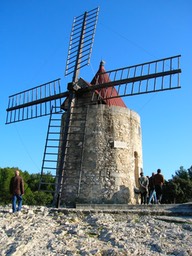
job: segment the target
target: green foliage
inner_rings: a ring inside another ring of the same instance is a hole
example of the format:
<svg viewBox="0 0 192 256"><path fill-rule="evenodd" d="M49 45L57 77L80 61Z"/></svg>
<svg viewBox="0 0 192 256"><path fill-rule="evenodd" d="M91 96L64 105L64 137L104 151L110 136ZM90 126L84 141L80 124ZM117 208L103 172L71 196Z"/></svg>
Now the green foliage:
<svg viewBox="0 0 192 256"><path fill-rule="evenodd" d="M176 201L176 196L177 186L176 184L171 181L173 180L169 180L168 183L166 180L163 188L163 201L161 202L165 203L169 203L169 204L177 202Z"/></svg>
<svg viewBox="0 0 192 256"><path fill-rule="evenodd" d="M179 170L175 171L175 175L172 176L172 179L165 183L164 187L163 200L164 203L184 203L192 200L192 167L187 170L186 170L182 165Z"/></svg>
<svg viewBox="0 0 192 256"><path fill-rule="evenodd" d="M180 170L175 171L175 175L171 176L174 178L172 179L179 178L185 180L189 180L190 179L189 172L187 170L186 171L182 165L180 168Z"/></svg>
<svg viewBox="0 0 192 256"><path fill-rule="evenodd" d="M192 165L188 170L189 179L192 180Z"/></svg>
<svg viewBox="0 0 192 256"><path fill-rule="evenodd" d="M28 190L27 195L26 193L24 197L23 198L23 203L29 205L34 205L49 206L51 205L53 198L51 194L50 193L46 193L42 191L37 191L33 192L30 190Z"/></svg>
<svg viewBox="0 0 192 256"><path fill-rule="evenodd" d="M15 172L15 169L17 168L10 168L6 167L8 168L0 168L0 203L2 204L6 204L10 203L11 196L10 193L10 189L9 187L10 181Z"/></svg>
<svg viewBox="0 0 192 256"><path fill-rule="evenodd" d="M38 191L41 175L39 174L30 174L26 171L22 172L23 171L19 170L21 175L24 180L24 183L25 193L23 197L23 203L29 205L41 205L46 206L51 205L51 204L53 200L53 196L51 193L40 191ZM11 178L15 175L15 170L19 168L12 167L12 168L6 167L8 168L0 168L0 203L1 205L10 204L11 202L11 196L9 187ZM51 174L52 173L47 173L44 177L46 183L53 183L54 185L54 179ZM47 191L49 189L51 185L48 184L47 189L46 187Z"/></svg>

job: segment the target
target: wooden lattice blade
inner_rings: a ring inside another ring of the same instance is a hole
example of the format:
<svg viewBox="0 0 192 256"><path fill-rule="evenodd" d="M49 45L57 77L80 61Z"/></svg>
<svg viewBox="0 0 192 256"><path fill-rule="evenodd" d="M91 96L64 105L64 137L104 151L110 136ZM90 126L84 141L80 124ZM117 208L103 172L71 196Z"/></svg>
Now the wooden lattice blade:
<svg viewBox="0 0 192 256"><path fill-rule="evenodd" d="M69 92L65 92L61 93L60 84L60 79L57 79L38 86L21 92L13 95L9 96L9 101L8 105L7 112L6 124L8 124L26 120L43 116L48 115L51 113L53 107L61 106L61 99L68 96Z"/></svg>
<svg viewBox="0 0 192 256"><path fill-rule="evenodd" d="M73 82L77 80L77 75L78 70L84 66L89 64L94 38L98 16L99 8L96 8L88 12L85 12L84 14L74 18L72 29L71 33L69 46L68 55L66 63L65 75L68 75L73 73Z"/></svg>
<svg viewBox="0 0 192 256"><path fill-rule="evenodd" d="M98 98L103 99L110 99L119 97L130 96L140 94L155 92L180 88L180 84L179 75L181 73L181 69L179 67L179 61L180 55L175 56L154 61L132 66L109 71L99 74L100 78L98 79L99 83L95 82L97 84L78 90L79 94L89 91L96 92L94 99ZM106 82L106 75L108 78L108 82L101 83L102 80Z"/></svg>

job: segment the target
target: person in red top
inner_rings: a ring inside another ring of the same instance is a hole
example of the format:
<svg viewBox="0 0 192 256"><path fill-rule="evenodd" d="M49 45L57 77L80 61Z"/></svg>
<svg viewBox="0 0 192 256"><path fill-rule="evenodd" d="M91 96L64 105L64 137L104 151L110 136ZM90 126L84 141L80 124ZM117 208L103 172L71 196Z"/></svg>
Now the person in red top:
<svg viewBox="0 0 192 256"><path fill-rule="evenodd" d="M16 170L15 172L15 176L13 177L12 178L10 182L10 192L12 196L12 207L13 213L17 211L20 211L22 207L22 197L24 193L24 182L20 174L19 170ZM18 207L16 207L16 205L18 202Z"/></svg>
<svg viewBox="0 0 192 256"><path fill-rule="evenodd" d="M162 192L164 181L164 177L161 173L161 169L159 169L158 168L157 173L156 175L155 173L154 180L155 189L157 197L157 202L160 203L161 203L162 197Z"/></svg>

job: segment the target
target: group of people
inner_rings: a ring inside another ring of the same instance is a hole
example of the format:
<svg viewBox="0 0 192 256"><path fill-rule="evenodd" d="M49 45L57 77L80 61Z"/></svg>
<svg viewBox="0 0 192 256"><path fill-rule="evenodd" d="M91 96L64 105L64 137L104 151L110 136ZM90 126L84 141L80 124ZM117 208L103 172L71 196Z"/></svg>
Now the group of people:
<svg viewBox="0 0 192 256"><path fill-rule="evenodd" d="M158 169L156 174L154 173L153 172L151 177L146 176L145 177L143 172L140 173L139 181L141 200L141 204L160 204L162 199L162 193L164 181L164 177L161 173L161 169Z"/></svg>

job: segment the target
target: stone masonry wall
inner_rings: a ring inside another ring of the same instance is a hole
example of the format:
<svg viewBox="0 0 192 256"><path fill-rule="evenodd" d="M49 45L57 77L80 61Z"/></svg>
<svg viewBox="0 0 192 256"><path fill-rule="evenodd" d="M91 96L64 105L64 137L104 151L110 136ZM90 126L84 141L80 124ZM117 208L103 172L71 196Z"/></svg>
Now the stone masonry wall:
<svg viewBox="0 0 192 256"><path fill-rule="evenodd" d="M67 171L65 175L63 198L65 202L92 203L118 203L123 204L125 203L136 204L138 195L134 194L134 189L137 184L137 180L140 170L142 167L142 140L140 122L140 116L135 112L128 109L115 106L100 105L88 105L84 134L83 145L81 155L74 150L73 152L76 157L72 162L69 158L69 163L74 165L71 177L67 177ZM77 167L75 161L78 160L78 153L81 160L81 167ZM85 112L85 106L77 108L79 113ZM74 156L68 156L68 158L72 157Z"/></svg>
<svg viewBox="0 0 192 256"><path fill-rule="evenodd" d="M83 155L83 161L80 188L79 200L81 201L95 203L136 203L137 197L134 192L134 187L136 186L135 177L135 170L139 172L142 167L142 146L141 139L140 118L136 113L128 109L114 106L98 105L89 106L85 136L85 141ZM138 158L138 167L135 168L135 161L134 152L137 152Z"/></svg>

